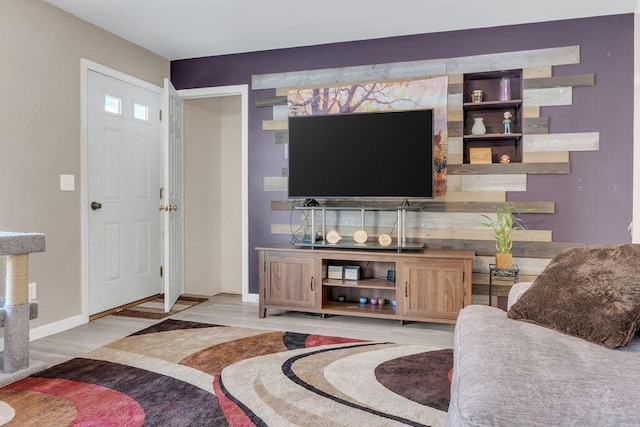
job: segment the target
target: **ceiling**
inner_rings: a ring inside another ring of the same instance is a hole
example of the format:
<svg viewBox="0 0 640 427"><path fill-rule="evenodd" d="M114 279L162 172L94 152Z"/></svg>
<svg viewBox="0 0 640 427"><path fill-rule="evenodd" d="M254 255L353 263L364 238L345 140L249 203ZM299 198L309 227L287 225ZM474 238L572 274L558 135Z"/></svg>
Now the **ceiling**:
<svg viewBox="0 0 640 427"><path fill-rule="evenodd" d="M400 0L383 2L367 0L149 0L43 0L49 3L170 60L360 40L445 31L630 13L636 12L640 0L547 0L525 1L487 0Z"/></svg>

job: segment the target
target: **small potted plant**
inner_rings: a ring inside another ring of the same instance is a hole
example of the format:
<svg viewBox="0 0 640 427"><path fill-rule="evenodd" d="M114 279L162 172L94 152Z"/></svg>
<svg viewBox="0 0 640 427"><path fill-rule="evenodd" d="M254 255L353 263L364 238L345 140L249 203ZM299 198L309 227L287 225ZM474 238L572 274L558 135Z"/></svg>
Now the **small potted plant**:
<svg viewBox="0 0 640 427"><path fill-rule="evenodd" d="M513 208L509 203L505 203L502 207L496 207L496 217L493 218L487 215L481 215L488 221L481 224L484 226L492 229L494 233L495 244L497 252L495 258L496 268L510 268L514 265L511 252L513 232L514 229L526 229L524 222L513 213Z"/></svg>

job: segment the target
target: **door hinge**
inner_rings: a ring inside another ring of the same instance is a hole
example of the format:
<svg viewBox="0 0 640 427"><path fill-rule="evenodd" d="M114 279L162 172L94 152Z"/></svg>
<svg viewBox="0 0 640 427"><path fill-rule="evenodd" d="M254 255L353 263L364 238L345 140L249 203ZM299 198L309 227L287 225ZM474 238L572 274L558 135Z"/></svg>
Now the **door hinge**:
<svg viewBox="0 0 640 427"><path fill-rule="evenodd" d="M162 121L162 110L159 110L159 120Z"/></svg>
<svg viewBox="0 0 640 427"><path fill-rule="evenodd" d="M160 266L160 276L162 279L163 275L163 266Z"/></svg>

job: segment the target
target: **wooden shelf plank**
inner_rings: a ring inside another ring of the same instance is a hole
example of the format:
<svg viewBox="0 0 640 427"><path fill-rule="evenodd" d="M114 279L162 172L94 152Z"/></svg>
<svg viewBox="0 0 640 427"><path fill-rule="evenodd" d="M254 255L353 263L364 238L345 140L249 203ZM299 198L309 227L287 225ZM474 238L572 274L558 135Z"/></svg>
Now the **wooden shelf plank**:
<svg viewBox="0 0 640 427"><path fill-rule="evenodd" d="M358 316L362 316L368 314L370 314L375 317L385 316L394 317L396 316L396 308L390 304L381 305L363 304L352 302L332 302L324 303L322 308L324 313L329 314L352 314L357 313Z"/></svg>
<svg viewBox="0 0 640 427"><path fill-rule="evenodd" d="M366 279L355 281L344 280L334 279L324 279L323 282L323 286L328 286L349 288L368 289L386 289L395 290L396 287L394 283L390 281L381 279Z"/></svg>
<svg viewBox="0 0 640 427"><path fill-rule="evenodd" d="M506 140L513 139L517 139L522 138L523 134L521 133L490 133L492 134L475 135L469 134L462 137L466 140L475 140L496 139Z"/></svg>
<svg viewBox="0 0 640 427"><path fill-rule="evenodd" d="M521 99L515 99L508 101L495 101L473 102L467 102L463 103L463 108L467 110L504 109L520 107L524 101Z"/></svg>
<svg viewBox="0 0 640 427"><path fill-rule="evenodd" d="M476 202L477 201L460 202L426 201L428 202L411 202L412 206L420 209L421 212L475 212L479 213L494 212L497 205L501 205L504 201L498 201ZM511 204L517 210L533 214L544 214L555 213L555 202L519 202ZM271 200L271 210L291 210L293 206L292 201L282 200ZM324 205L324 201L320 202Z"/></svg>
<svg viewBox="0 0 640 427"><path fill-rule="evenodd" d="M570 173L570 162L564 163L514 163L502 164L498 163L486 164L471 164L449 165L447 167L449 175L480 175L503 174L566 174Z"/></svg>

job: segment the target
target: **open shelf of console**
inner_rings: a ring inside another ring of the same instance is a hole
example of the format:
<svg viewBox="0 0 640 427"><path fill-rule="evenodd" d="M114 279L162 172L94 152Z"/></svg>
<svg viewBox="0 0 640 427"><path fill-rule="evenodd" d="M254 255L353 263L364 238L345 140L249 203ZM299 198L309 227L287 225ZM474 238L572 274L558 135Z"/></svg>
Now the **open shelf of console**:
<svg viewBox="0 0 640 427"><path fill-rule="evenodd" d="M289 245L270 245L258 247L260 264L259 291L259 317L265 317L268 309L301 311L326 315L344 315L393 319L403 321L421 321L441 323L455 323L459 310L471 303L471 265L475 254L470 251L430 249L407 252L386 251L361 251L324 248L320 250ZM343 266L358 267L360 276L356 281L328 277L329 266ZM387 278L390 271L395 273L395 281ZM366 298L367 303L361 303L359 298ZM373 298L378 304L370 304Z"/></svg>

